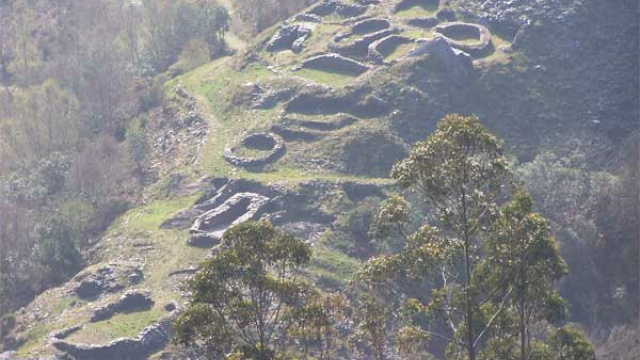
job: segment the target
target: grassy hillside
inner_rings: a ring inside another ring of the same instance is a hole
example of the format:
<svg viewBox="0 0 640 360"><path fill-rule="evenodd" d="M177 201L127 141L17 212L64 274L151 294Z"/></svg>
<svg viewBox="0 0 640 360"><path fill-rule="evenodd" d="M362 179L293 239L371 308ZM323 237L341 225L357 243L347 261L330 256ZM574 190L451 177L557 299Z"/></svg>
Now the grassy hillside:
<svg viewBox="0 0 640 360"><path fill-rule="evenodd" d="M77 325L84 325L63 340L78 344L105 344L120 338L135 338L143 329L168 316L165 305L186 302L180 284L212 250L187 245L188 229L166 229L160 225L208 196L211 178L223 178L247 180L313 199L308 205L334 217L314 243L315 259L307 275L330 287L342 287L375 247L366 240L367 222L392 184L387 175L394 162L406 156L409 145L430 133L442 115L453 112L478 115L483 123L505 140L508 151L514 155L514 163L531 161L541 149L562 152L573 146L571 141L563 141L570 134L574 142L585 143L601 129L580 117L581 97L549 84L550 73L531 50L539 39L512 46L516 35L489 22L491 39L485 50L472 56L473 70L458 80L452 73L450 64L433 54L415 57L406 56L419 45L418 40L439 37L436 26L425 26L417 19L433 19L445 8L459 21L475 24L481 21L460 0L396 9L397 2L383 0L381 4L367 7L345 0L351 10L306 12L314 16L285 22L266 30L246 44L232 33L225 38L237 54L224 56L166 82L164 105L140 116L148 122L146 135L152 144L157 138L169 108L180 120L195 112L206 130L205 135L192 136L190 127L176 129L172 135L185 134L173 155L158 150L154 158L160 178L144 190L144 204L121 215L89 253L90 265L70 282L46 292L18 312L14 333L17 356L23 358L60 353L51 344L51 335ZM118 278L121 286L94 299L79 299L75 290L84 274L96 274L104 267L116 269L139 268L144 275L142 282L132 284L126 276ZM117 315L105 321L90 322L94 308L114 302L128 290L148 290L155 304L148 310ZM254 133L270 133L284 142L284 153L259 166L239 166L225 159L226 150L248 158L265 156L272 149L246 146L245 136ZM268 44L279 30L291 25L303 24L312 30L299 52L288 49L271 51ZM310 68L304 62L316 56L335 52L368 68L360 74L332 65ZM368 49L372 35L387 29L393 34L407 41L385 50L381 61L374 61ZM369 185L381 190L383 195L353 197L343 184ZM356 31L356 24L373 19L385 20L389 24L382 30ZM468 45L480 40L464 33L451 40ZM453 21L428 20L445 24ZM137 131L134 123L127 131Z"/></svg>

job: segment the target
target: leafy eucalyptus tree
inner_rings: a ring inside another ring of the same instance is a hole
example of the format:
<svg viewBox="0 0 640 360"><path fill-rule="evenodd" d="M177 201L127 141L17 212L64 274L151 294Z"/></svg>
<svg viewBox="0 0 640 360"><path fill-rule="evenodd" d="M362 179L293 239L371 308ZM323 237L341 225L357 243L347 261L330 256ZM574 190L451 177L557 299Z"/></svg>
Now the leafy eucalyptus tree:
<svg viewBox="0 0 640 360"><path fill-rule="evenodd" d="M517 192L509 203L502 208L500 215L493 223L489 232L485 238L485 245L487 256L479 268L484 267L490 279L503 282L497 285L498 291L513 291L509 300L510 307L515 314L515 322L519 336L519 360L529 359L532 352L530 326L534 321L545 320L555 323L564 320L566 309L564 301L558 294L553 285L567 273L567 267L560 255L557 242L551 234L549 221L532 210L533 203L529 195L523 192ZM513 334L503 334L507 337Z"/></svg>
<svg viewBox="0 0 640 360"><path fill-rule="evenodd" d="M244 359L267 360L276 358L274 343L275 338L283 335L289 321L285 314L297 306L306 287L297 276L299 270L310 262L311 252L309 245L291 235L280 232L267 222L247 222L229 229L223 236L222 248L218 254L203 264L203 268L187 284L192 297L190 304L175 323L176 341L184 345L196 345L205 350L208 359Z"/></svg>
<svg viewBox="0 0 640 360"><path fill-rule="evenodd" d="M415 145L408 158L395 166L392 175L404 191L405 197L396 196L389 199L380 212L374 234L379 237L403 244L397 253L370 259L358 275L358 279L380 290L380 284L403 291L402 297L394 293L395 299L404 297L398 316L405 326L398 334L412 334L409 338L421 341L428 337L447 342L449 357L475 360L480 357L482 347L498 332L493 330L506 321L506 313L515 308L521 316L520 327L527 341L528 325L543 303L553 295L551 282L563 275L564 265L558 254L557 245L550 235L547 221L532 212L530 198L519 194L513 203L501 208L514 191L515 185L503 154L500 141L474 117L447 115L425 141ZM412 285L402 287L410 281Z"/></svg>

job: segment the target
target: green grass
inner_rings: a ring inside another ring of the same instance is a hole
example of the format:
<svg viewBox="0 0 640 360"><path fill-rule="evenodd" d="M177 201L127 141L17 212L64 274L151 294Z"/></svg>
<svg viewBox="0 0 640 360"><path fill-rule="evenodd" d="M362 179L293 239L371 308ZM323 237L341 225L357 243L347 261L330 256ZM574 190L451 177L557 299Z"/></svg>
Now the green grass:
<svg viewBox="0 0 640 360"><path fill-rule="evenodd" d="M406 9L397 12L395 15L400 18L416 18L433 16L437 11L440 5L436 4L430 4L428 5L415 5Z"/></svg>
<svg viewBox="0 0 640 360"><path fill-rule="evenodd" d="M412 28L409 29L411 30L408 30L402 33L402 35L413 39L430 38L434 36L436 32L432 29Z"/></svg>
<svg viewBox="0 0 640 360"><path fill-rule="evenodd" d="M23 339L25 340L24 344L19 347L16 355L19 357L25 357L30 354L37 349L40 349L44 347L49 334L52 328L48 325L42 324L37 324L27 331L27 332Z"/></svg>
<svg viewBox="0 0 640 360"><path fill-rule="evenodd" d="M311 264L308 269L309 272L315 275L330 279L335 283L346 284L350 281L351 277L358 271L362 264L359 260L351 257L337 250L331 248L323 244L319 244L313 248L314 257Z"/></svg>
<svg viewBox="0 0 640 360"><path fill-rule="evenodd" d="M413 49L416 47L415 43L409 43L405 44L401 44L396 47L391 54L390 54L384 59L387 61L394 61L400 59Z"/></svg>
<svg viewBox="0 0 640 360"><path fill-rule="evenodd" d="M191 197L187 197L156 201L148 205L135 209L124 215L123 219L129 231L153 231L158 230L161 224L173 214L178 211L190 207L196 199L196 195Z"/></svg>
<svg viewBox="0 0 640 360"><path fill-rule="evenodd" d="M162 310L152 309L152 310L127 314L119 314L108 320L85 325L83 329L71 335L66 341L80 343L98 344L121 338L136 338L142 330L148 326L156 322L164 315Z"/></svg>

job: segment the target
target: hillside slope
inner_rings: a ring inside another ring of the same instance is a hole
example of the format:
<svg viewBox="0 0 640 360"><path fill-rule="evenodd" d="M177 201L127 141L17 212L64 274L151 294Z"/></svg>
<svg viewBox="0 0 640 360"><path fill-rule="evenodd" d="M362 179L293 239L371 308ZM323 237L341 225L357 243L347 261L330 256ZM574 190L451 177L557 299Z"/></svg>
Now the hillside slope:
<svg viewBox="0 0 640 360"><path fill-rule="evenodd" d="M12 352L6 358L54 358L67 354L79 359L167 359L175 355L169 341L169 322L186 300L179 283L197 270L198 264L214 251L223 230L242 220L264 218L311 241L316 256L308 275L327 288L341 288L362 262L377 249L367 240L368 225L381 200L394 189L387 175L395 162L406 156L409 146L432 131L437 121L447 113L477 114L483 123L504 139L515 163L528 163L545 149L563 153L585 148L585 164L592 171L611 171L610 157L625 135L638 129L637 78L630 79L627 74L637 74L637 26L633 1L535 1L510 1L438 0L327 0L261 34L235 56L221 58L166 83L166 103L149 113L144 129L155 151L150 166L159 172L159 181L145 189L146 204L121 216L89 254L91 265L63 286L46 291L18 313ZM587 72L597 74L595 79L579 76Z"/></svg>

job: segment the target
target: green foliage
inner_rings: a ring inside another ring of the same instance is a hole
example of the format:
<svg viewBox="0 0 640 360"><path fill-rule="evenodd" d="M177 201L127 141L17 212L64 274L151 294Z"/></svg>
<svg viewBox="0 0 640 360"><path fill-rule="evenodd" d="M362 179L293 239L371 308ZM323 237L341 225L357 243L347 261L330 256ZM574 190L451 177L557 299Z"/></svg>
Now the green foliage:
<svg viewBox="0 0 640 360"><path fill-rule="evenodd" d="M38 243L36 249L37 258L42 265L46 266L53 281L57 283L65 279L80 269L82 264L82 258L77 246L77 241L79 234L77 234L67 220L58 214L55 214L39 227L37 231Z"/></svg>
<svg viewBox="0 0 640 360"><path fill-rule="evenodd" d="M16 111L16 124L3 134L4 142L10 146L14 153L29 159L41 159L54 152L64 152L72 149L77 145L79 137L78 117L79 113L79 103L75 96L62 88L58 82L50 79L41 85L30 87L16 93L13 105Z"/></svg>
<svg viewBox="0 0 640 360"><path fill-rule="evenodd" d="M243 358L261 360L273 359L275 354L273 341L286 326L284 314L304 301L300 296L305 288L296 276L297 271L310 263L311 251L308 245L292 236L280 232L267 222L247 222L229 229L224 234L220 252L213 258L204 263L202 270L189 281L188 288L193 295L189 306L176 322L176 341L183 345L196 345L204 348L207 354L223 355L231 350L242 354Z"/></svg>
<svg viewBox="0 0 640 360"><path fill-rule="evenodd" d="M206 43L209 55L219 55L224 49L224 37L230 26L230 19L227 10L223 7L207 3L199 5L185 0L166 2L155 0L143 1L143 12L149 27L149 36L146 42L148 45L143 52L147 54L151 67L157 71L163 70L176 61L185 46L193 39L200 39Z"/></svg>
<svg viewBox="0 0 640 360"><path fill-rule="evenodd" d="M383 205L372 234L401 245L397 253L370 259L356 277L381 298L397 302L399 290L407 298L402 302L398 319L405 326L395 341L409 342L408 349L419 350L419 343L428 338L437 338L449 344L448 355L455 359L465 357L472 360L492 354L512 354L520 339L519 359L526 359L531 354L529 334L530 323L552 319L559 322L566 311L553 286L566 272L566 266L560 256L557 241L551 236L549 221L534 212L531 198L522 191L512 191L514 184L498 139L482 126L477 118L448 115L438 125L437 130L424 141L414 146L409 157L395 166L392 175L404 189L410 190L416 197L392 197ZM419 219L410 215L409 205L416 202L421 214L435 213L435 225L430 225L429 217ZM444 333L438 324L446 324ZM504 206L498 204L510 199ZM423 291L415 290L422 285Z"/></svg>
<svg viewBox="0 0 640 360"><path fill-rule="evenodd" d="M550 338L549 341L554 353L554 360L596 360L595 352L586 335L580 330L574 327L568 326L564 326L556 331Z"/></svg>

